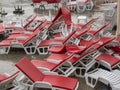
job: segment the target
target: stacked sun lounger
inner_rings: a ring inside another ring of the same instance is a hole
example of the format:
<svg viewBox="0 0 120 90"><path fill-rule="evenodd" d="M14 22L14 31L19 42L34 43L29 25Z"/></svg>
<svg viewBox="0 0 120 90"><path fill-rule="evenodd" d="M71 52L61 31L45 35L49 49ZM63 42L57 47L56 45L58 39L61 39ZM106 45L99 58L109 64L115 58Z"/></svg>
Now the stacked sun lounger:
<svg viewBox="0 0 120 90"><path fill-rule="evenodd" d="M55 47L57 48L52 51L50 49L51 53L49 57L44 59L45 60L33 60L30 62L28 58L25 57L20 60L16 65L18 69L24 73L30 80L31 81L28 83L26 81L27 85L26 87L30 87L31 86L33 88L37 87L41 88L45 88L46 87L41 87L41 85L46 85L53 88L58 88L58 86L56 82L54 82L48 81L49 79L46 80L45 78L48 78L45 76L47 73L47 76L53 77L54 80L55 78L55 76L58 80L62 81L60 79L61 78L64 76L56 76L55 72L60 75L69 76L76 70L77 70L76 72L78 72L78 69L80 70L79 73L76 73L77 75L82 76L84 77L90 68L94 65L96 61L95 58L96 58L102 53L101 49L103 49L107 51L104 47L109 44L109 43L115 39L114 37L102 37L98 38L94 38L90 40L81 40L79 44L79 45L72 44L68 44L61 46ZM75 90L76 85L75 82L71 88L74 87L74 89L69 89L71 90ZM40 83L44 81L47 82L49 82L49 84L44 83ZM59 88L69 88L67 87L63 87L59 86ZM28 84L30 83L30 82L33 83L32 86ZM62 48L61 47L65 49L59 50L57 49ZM42 78L37 78L40 77L36 75L40 75L41 77ZM75 34L75 31L73 31L72 34ZM38 86L36 86L36 83L37 83ZM68 77L63 77L66 78L67 79ZM42 73L45 73L45 75L44 74ZM40 82L36 82L37 81L38 81ZM59 79L57 78L59 77ZM59 85L61 85L60 83ZM32 74L33 73L35 74Z"/></svg>

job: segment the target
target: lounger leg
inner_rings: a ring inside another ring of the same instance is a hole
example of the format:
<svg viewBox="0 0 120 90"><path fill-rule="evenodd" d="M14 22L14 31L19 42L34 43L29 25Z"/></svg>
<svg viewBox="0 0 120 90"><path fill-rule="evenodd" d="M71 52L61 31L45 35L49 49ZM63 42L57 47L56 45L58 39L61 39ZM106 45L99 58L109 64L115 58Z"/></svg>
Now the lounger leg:
<svg viewBox="0 0 120 90"><path fill-rule="evenodd" d="M68 6L67 8L71 11L75 11L76 10L76 6Z"/></svg>
<svg viewBox="0 0 120 90"><path fill-rule="evenodd" d="M70 76L76 69L73 65L68 62L65 63L61 66L55 70L53 70L59 74L67 76Z"/></svg>
<svg viewBox="0 0 120 90"><path fill-rule="evenodd" d="M84 12L86 8L86 5L82 5L84 4L80 5L78 3L77 8L77 12L80 13Z"/></svg>
<svg viewBox="0 0 120 90"><path fill-rule="evenodd" d="M8 54L10 50L10 46L6 47L0 47L0 54Z"/></svg>
<svg viewBox="0 0 120 90"><path fill-rule="evenodd" d="M82 67L77 67L75 71L75 76L80 77L84 77L84 76L86 72L86 68Z"/></svg>
<svg viewBox="0 0 120 90"><path fill-rule="evenodd" d="M86 73L85 78L87 85L91 86L93 89L95 87L98 81L98 78L94 78L90 76L89 77Z"/></svg>
<svg viewBox="0 0 120 90"><path fill-rule="evenodd" d="M88 10L88 11L93 9L93 7L94 5L92 0L89 1L91 2L88 2L86 6L86 10Z"/></svg>
<svg viewBox="0 0 120 90"><path fill-rule="evenodd" d="M41 47L37 48L38 53L43 55L44 54L48 54L48 52L49 46L44 46L46 47Z"/></svg>
<svg viewBox="0 0 120 90"><path fill-rule="evenodd" d="M28 54L35 54L36 52L36 46L27 46L29 47L24 47L24 49L27 55Z"/></svg>

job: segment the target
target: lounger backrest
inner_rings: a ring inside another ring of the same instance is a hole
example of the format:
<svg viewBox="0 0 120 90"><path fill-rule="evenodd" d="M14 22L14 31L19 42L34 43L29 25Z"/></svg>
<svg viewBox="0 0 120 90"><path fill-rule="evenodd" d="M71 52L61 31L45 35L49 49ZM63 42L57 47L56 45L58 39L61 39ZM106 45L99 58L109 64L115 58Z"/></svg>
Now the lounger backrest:
<svg viewBox="0 0 120 90"><path fill-rule="evenodd" d="M32 82L41 81L42 81L44 77L43 73L40 72L28 59L29 58L24 57L16 64L15 65L16 67L29 78Z"/></svg>
<svg viewBox="0 0 120 90"><path fill-rule="evenodd" d="M101 37L100 40L100 42L104 43L103 44L101 47L114 40L116 38L114 37Z"/></svg>
<svg viewBox="0 0 120 90"><path fill-rule="evenodd" d="M24 39L22 44L25 46L28 42L30 42L32 40L34 40L32 39L36 37L36 34L32 34L34 35L28 36L30 37L25 40ZM21 41L22 41L22 40L21 39Z"/></svg>
<svg viewBox="0 0 120 90"><path fill-rule="evenodd" d="M98 61L104 61L108 63L109 64L111 65L109 66L113 66L120 62L120 59L117 58L111 55L104 53L103 53L95 59Z"/></svg>
<svg viewBox="0 0 120 90"><path fill-rule="evenodd" d="M101 48L110 42L115 38L111 37L101 37L99 41L99 42L94 45L93 44L93 48L90 52L94 51Z"/></svg>
<svg viewBox="0 0 120 90"><path fill-rule="evenodd" d="M11 84L15 79L17 76L19 72L18 70L17 72L9 76L0 82L0 87L2 87L2 86Z"/></svg>
<svg viewBox="0 0 120 90"><path fill-rule="evenodd" d="M87 40L81 40L80 45L81 46L86 46L88 48L98 42L99 42L99 38L94 38L89 41Z"/></svg>
<svg viewBox="0 0 120 90"><path fill-rule="evenodd" d="M100 18L98 17L99 18L94 18L90 20L81 28L84 28L89 25L96 21L96 20Z"/></svg>
<svg viewBox="0 0 120 90"><path fill-rule="evenodd" d="M95 46L98 41L99 43L99 38L93 38L93 39L89 41L85 41L80 44L87 47L86 48L85 52L82 53L81 57L82 57L95 51L96 50L98 50L93 46Z"/></svg>
<svg viewBox="0 0 120 90"><path fill-rule="evenodd" d="M73 31L64 39L62 43L65 44L72 36L76 31L75 29L74 31Z"/></svg>
<svg viewBox="0 0 120 90"><path fill-rule="evenodd" d="M110 25L110 22L106 22L102 27L98 29L96 33L99 32L105 28L109 25Z"/></svg>
<svg viewBox="0 0 120 90"><path fill-rule="evenodd" d="M99 41L97 41L99 42L94 45L93 46L94 49L100 49L101 48L116 38L113 37L101 37Z"/></svg>
<svg viewBox="0 0 120 90"><path fill-rule="evenodd" d="M36 16L33 15L29 17L25 20L27 21L29 21L22 26L25 28L38 16L34 15Z"/></svg>
<svg viewBox="0 0 120 90"><path fill-rule="evenodd" d="M75 37L79 37L84 34L88 32L86 31L89 31L91 27L91 24L90 26L83 30L77 30L75 34Z"/></svg>

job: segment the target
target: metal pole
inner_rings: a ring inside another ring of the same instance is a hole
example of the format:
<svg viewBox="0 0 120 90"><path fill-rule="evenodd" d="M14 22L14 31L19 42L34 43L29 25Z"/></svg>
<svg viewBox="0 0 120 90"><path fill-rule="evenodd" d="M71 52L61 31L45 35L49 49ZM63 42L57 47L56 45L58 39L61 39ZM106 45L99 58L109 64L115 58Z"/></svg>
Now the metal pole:
<svg viewBox="0 0 120 90"><path fill-rule="evenodd" d="M120 0L117 0L117 28L116 35L120 35Z"/></svg>

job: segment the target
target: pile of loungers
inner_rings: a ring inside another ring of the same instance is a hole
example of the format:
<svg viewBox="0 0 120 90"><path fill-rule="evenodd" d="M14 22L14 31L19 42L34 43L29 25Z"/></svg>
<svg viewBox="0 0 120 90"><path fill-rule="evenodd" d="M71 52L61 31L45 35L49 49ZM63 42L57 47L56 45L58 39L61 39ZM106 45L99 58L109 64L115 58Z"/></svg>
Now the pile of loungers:
<svg viewBox="0 0 120 90"><path fill-rule="evenodd" d="M1 54L8 54L10 50L10 48L22 48L25 50L26 54L34 54L37 52L40 54L45 54L43 55L49 54L49 56L48 57L43 59L44 60L30 60L26 57L24 57L18 61L15 65L17 68L17 72L16 72L12 75L6 75L0 74L0 88L1 90L5 90L8 88L12 88L11 86L13 86L13 90L78 90L79 85L79 81L75 78L71 78L68 76L75 75L76 77L80 77L85 78L86 84L93 88L95 87L98 81L99 81L111 87L112 90L120 90L120 50L119 51L120 45L120 37L113 36L111 33L106 33L104 32L107 27L109 27L110 23L111 22L107 22L104 24L100 25L97 21L101 17L91 19L84 24L76 24L72 22L71 17L70 11L64 8L60 8L56 16L52 21L42 20L35 20L36 16L32 16L30 20L26 20L30 24L26 24L22 27L25 29L15 30L13 30L10 32L8 37L4 40L0 42L0 46ZM17 84L15 84L11 85L11 84L19 73L20 73L20 78L16 80ZM21 74L20 72L22 72L22 76Z"/></svg>

